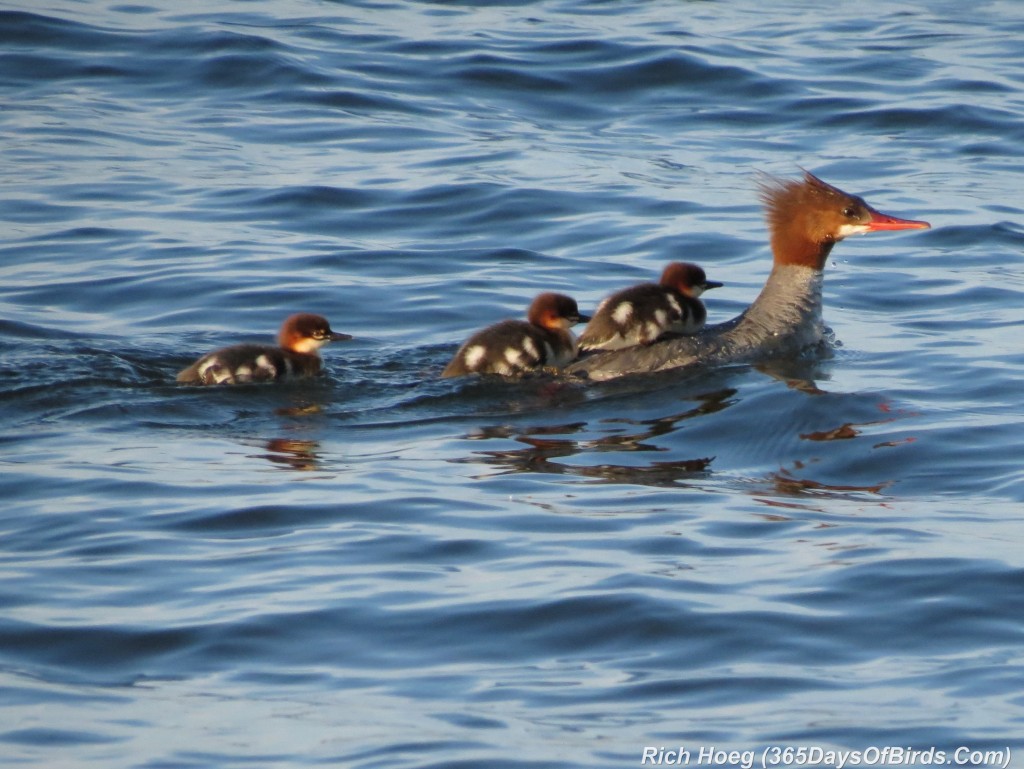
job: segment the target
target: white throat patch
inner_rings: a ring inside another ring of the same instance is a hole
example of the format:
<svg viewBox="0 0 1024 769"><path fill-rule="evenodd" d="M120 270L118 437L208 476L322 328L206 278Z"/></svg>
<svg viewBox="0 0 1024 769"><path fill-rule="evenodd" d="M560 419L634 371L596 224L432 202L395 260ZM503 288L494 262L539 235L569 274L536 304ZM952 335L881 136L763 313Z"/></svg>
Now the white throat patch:
<svg viewBox="0 0 1024 769"><path fill-rule="evenodd" d="M870 228L864 224L843 224L839 229L837 233L837 239L842 239L849 236L863 234L868 232Z"/></svg>

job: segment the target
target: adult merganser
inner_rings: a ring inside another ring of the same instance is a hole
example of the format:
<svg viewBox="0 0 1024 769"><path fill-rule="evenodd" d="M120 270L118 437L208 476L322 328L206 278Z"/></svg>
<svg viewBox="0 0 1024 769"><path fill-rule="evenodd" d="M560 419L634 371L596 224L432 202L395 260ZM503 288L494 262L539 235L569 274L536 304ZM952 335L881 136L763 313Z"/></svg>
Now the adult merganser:
<svg viewBox="0 0 1024 769"><path fill-rule="evenodd" d="M330 342L352 339L349 335L332 331L327 320L320 315L301 313L288 317L280 328L277 347L263 344L241 344L223 348L203 356L190 366L177 374L178 383L205 385L259 382L292 377L314 376L320 372L322 363L317 349Z"/></svg>
<svg viewBox="0 0 1024 769"><path fill-rule="evenodd" d="M569 329L575 324L588 321L588 317L580 314L576 301L567 296L553 293L542 293L533 300L528 312L528 321L514 320L501 321L474 334L461 347L442 373L442 377L453 377L473 373L510 376L545 367L561 368L576 358L578 350L575 338Z"/></svg>
<svg viewBox="0 0 1024 769"><path fill-rule="evenodd" d="M731 321L706 327L694 336L666 339L647 346L593 354L573 363L566 371L600 381L631 373L652 372L701 363L739 362L776 354L794 353L823 341L825 329L821 317L822 270L833 246L845 237L869 232L929 228L928 222L901 219L878 212L859 197L843 192L806 171L801 181L766 179L760 185L771 235L773 267L764 288L752 305Z"/></svg>
<svg viewBox="0 0 1024 769"><path fill-rule="evenodd" d="M699 298L704 291L723 286L720 282L708 281L704 269L691 263L673 262L665 268L658 283L645 283L626 288L611 295L600 303L592 319L579 338L579 350L616 350L639 345L648 345L667 333L694 334L704 327L707 311Z"/></svg>

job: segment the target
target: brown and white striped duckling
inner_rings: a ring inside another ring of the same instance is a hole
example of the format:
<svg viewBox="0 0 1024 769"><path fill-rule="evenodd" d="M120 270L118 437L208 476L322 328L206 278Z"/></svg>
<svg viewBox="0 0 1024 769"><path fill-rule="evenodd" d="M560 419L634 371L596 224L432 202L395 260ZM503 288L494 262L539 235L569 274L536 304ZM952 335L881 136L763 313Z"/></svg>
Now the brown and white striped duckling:
<svg viewBox="0 0 1024 769"><path fill-rule="evenodd" d="M640 345L649 345L665 333L694 334L705 325L706 310L699 298L704 291L723 286L720 282L707 280L704 270L698 266L690 263L672 262L665 268L658 283L644 283L621 290L604 299L598 307L593 318L580 336L579 344L580 350L615 350Z"/></svg>
<svg viewBox="0 0 1024 769"><path fill-rule="evenodd" d="M278 346L263 344L240 344L226 347L204 355L189 367L178 373L176 379L179 383L200 385L235 384L270 381L284 378L314 376L321 371L322 363L317 350L328 342L352 339L349 335L332 331L327 320L322 316L306 313L289 316L281 326L278 336Z"/></svg>
<svg viewBox="0 0 1024 769"><path fill-rule="evenodd" d="M473 334L461 347L442 373L442 377L454 377L473 373L511 376L546 367L561 368L576 358L578 350L576 340L570 328L577 323L587 322L589 318L580 313L576 301L567 296L555 293L542 293L533 300L528 311L528 320L504 320Z"/></svg>

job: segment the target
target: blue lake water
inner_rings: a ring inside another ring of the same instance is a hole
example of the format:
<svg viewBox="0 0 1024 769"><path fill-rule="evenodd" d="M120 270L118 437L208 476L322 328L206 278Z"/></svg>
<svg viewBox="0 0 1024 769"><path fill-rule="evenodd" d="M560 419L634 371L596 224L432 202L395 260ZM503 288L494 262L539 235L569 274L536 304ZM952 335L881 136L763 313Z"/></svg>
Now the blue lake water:
<svg viewBox="0 0 1024 769"><path fill-rule="evenodd" d="M858 2L320 2L7 2L0 10L0 747L5 767L250 767L639 767L646 747L760 751L770 747L885 748L1024 752L1024 351L1019 330L1024 319L1024 6L1016 2ZM834 249L825 280L825 317L836 338L831 355L589 383L439 380L440 370L470 331L523 310L540 290L570 292L586 311L612 290L653 277L671 259L695 260L725 286L706 297L712 323L734 316L756 296L771 266L756 174L796 177L802 166L891 214L932 221L933 230L849 239ZM280 386L180 388L173 375L199 354L225 343L269 339L289 312L319 311L356 340L326 349L326 378Z"/></svg>

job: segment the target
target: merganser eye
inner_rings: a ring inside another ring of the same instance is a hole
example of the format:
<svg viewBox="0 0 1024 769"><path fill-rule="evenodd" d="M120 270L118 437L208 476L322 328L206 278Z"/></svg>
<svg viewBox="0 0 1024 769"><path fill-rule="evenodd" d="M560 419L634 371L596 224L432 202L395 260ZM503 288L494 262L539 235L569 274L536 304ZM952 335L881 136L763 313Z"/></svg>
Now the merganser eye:
<svg viewBox="0 0 1024 769"><path fill-rule="evenodd" d="M857 212L855 208L851 207L847 207L843 209L842 214L846 217L851 219L856 218Z"/></svg>

